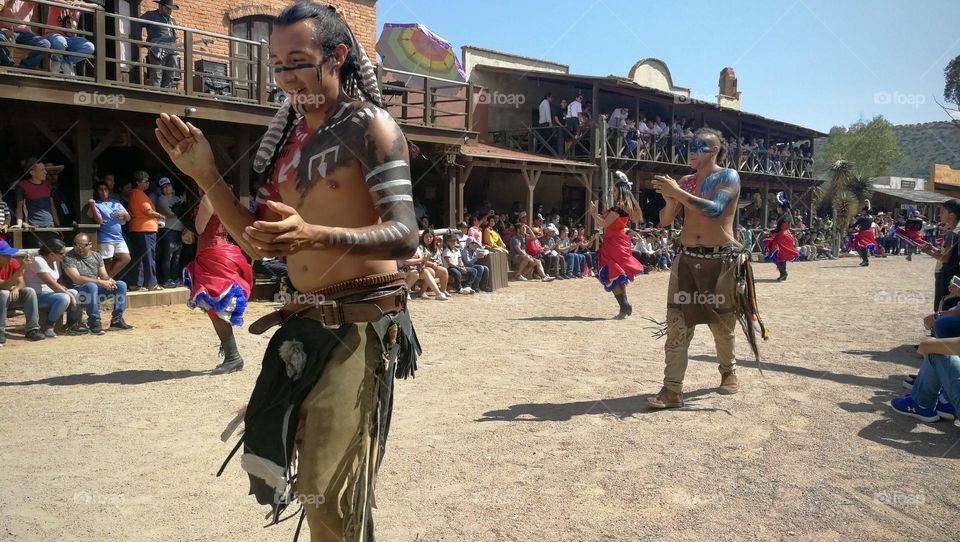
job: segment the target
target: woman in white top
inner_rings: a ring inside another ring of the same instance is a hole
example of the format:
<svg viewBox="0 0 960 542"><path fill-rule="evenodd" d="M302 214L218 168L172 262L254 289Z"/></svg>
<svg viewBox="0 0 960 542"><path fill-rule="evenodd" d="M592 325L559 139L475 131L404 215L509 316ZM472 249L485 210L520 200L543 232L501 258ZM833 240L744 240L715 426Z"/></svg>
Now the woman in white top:
<svg viewBox="0 0 960 542"><path fill-rule="evenodd" d="M80 308L77 297L79 293L75 290L66 288L58 282L59 274L57 263L62 261L66 253L66 247L61 240L54 238L44 242L39 250L40 257L36 258L29 266L25 272L24 279L27 287L34 289L37 295L37 303L39 309L48 308L48 316L46 322L41 323L41 329L44 335L49 338L55 338L54 326L69 308L67 331L68 335L82 335L90 332L82 323Z"/></svg>

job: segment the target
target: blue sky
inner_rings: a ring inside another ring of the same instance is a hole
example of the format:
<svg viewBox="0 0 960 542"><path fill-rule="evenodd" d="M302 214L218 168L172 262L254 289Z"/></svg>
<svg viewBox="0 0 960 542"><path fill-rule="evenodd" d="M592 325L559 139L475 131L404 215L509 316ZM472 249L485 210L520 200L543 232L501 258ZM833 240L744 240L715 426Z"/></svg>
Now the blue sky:
<svg viewBox="0 0 960 542"><path fill-rule="evenodd" d="M715 97L721 69L730 65L736 69L743 110L824 131L879 114L898 125L947 119L947 115L933 100L943 101L943 69L950 60L960 54L960 32L957 28L958 3L954 0L786 0L782 2L664 2L605 0L568 1L496 0L477 2L431 0L378 0L377 5L378 37L382 24L420 22L452 43L459 56L461 45L472 45L569 64L573 73L589 75L625 75L639 58L656 57L668 63L675 85L690 88L694 97Z"/></svg>

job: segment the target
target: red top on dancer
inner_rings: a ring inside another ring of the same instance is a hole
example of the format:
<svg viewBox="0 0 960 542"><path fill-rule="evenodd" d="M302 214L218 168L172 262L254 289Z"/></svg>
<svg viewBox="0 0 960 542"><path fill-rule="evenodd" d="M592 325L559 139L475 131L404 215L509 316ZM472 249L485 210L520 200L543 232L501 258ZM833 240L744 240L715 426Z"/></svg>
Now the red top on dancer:
<svg viewBox="0 0 960 542"><path fill-rule="evenodd" d="M253 271L246 257L238 246L233 243L205 194L194 214L195 225L198 232L198 251L195 260L186 266L183 273L184 285L191 290L187 305L191 309L199 307L207 312L221 341L221 351L225 360L213 370L214 375L242 370L243 360L238 351L231 326L242 326L244 311L252 288Z"/></svg>
<svg viewBox="0 0 960 542"><path fill-rule="evenodd" d="M799 260L800 255L795 246L795 241L790 229L792 225L792 217L790 213L790 205L783 192L778 192L777 197L778 204L777 209L779 217L773 231L763 241L768 254L766 259L777 264L780 275L777 279L778 282L786 280L788 275L786 268L786 262Z"/></svg>
<svg viewBox="0 0 960 542"><path fill-rule="evenodd" d="M596 202L591 202L591 213L604 232L601 246L597 253L598 277L607 292L613 292L621 310L615 318L622 319L632 314L632 307L627 300L625 287L635 276L643 273L643 266L632 254L632 244L625 231L629 220L642 221L642 214L638 203L631 191L632 184L622 172L615 171L616 181L609 196L614 205L602 214L597 214Z"/></svg>

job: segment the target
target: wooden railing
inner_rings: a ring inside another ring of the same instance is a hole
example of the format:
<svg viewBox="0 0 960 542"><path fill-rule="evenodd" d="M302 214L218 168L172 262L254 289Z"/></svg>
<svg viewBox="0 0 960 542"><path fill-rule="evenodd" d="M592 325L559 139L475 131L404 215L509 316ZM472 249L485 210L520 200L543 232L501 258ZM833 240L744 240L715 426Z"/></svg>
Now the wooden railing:
<svg viewBox="0 0 960 542"><path fill-rule="evenodd" d="M36 4L47 7L57 6L79 11L81 15L81 26L75 30L32 22L25 23L2 17L0 22L11 24L24 24L39 36L48 31L72 32L94 44L94 54L68 52L46 47L36 47L6 42L3 47L23 51L22 56L36 51L80 58L76 65L76 75L49 73L47 56L38 68L6 67L2 71L83 81L120 89L133 88L195 97L265 105L270 104L275 88L267 60L267 44L177 25L170 25L104 11L72 6L49 0L35 0ZM149 26L172 29L177 39L175 43L153 43L142 40L142 32ZM153 46L177 57L177 68L147 63L147 50ZM150 85L148 71L171 72L173 84L167 88ZM131 29L137 29L139 35L130 35ZM111 30L122 28L124 32Z"/></svg>
<svg viewBox="0 0 960 542"><path fill-rule="evenodd" d="M101 95L81 96L76 104L83 105L82 99L116 99L126 88L262 106L278 106L285 98L275 83L269 56L269 44L263 40L259 42L182 26L164 24L96 9L77 7L50 0L35 0L44 15L46 9L56 6L78 11L81 15L79 28L73 29L0 17L0 25L27 25L35 35L42 36L47 32L70 32L94 44L94 54L61 51L53 48L22 45L10 40L0 42L15 61L37 51L43 54L42 64L34 68L0 66L0 72L86 82L105 87L97 90ZM468 130L472 122L473 88L466 83L378 67L377 73L388 109L400 123ZM77 57L76 74L51 73L48 67L51 54ZM177 40L172 43L154 43L143 40L143 31L149 26L172 29ZM149 48L158 48L177 57L177 68L148 63ZM167 88L149 85L149 72L171 73L172 84ZM406 81L416 82L415 86L407 86Z"/></svg>
<svg viewBox="0 0 960 542"><path fill-rule="evenodd" d="M467 83L440 78L426 77L415 73L394 69L386 68L381 65L376 70L386 108L399 123L469 130L472 122L473 88Z"/></svg>

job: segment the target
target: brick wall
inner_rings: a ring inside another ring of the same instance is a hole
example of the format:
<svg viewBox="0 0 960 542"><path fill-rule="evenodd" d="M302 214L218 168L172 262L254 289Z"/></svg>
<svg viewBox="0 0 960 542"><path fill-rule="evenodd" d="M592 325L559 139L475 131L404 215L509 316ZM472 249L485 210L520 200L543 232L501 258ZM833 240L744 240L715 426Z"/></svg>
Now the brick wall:
<svg viewBox="0 0 960 542"><path fill-rule="evenodd" d="M278 0L262 0L254 2L243 0L212 1L208 0L175 0L180 9L173 13L178 25L225 35L230 35L231 21L245 16L260 15L276 16L289 2ZM371 58L375 61L376 17L376 0L326 0L326 2L337 6L345 13L346 19L352 30ZM202 58L203 51L227 56L229 47L227 41L221 39L208 46L194 45L195 57ZM146 1L141 4L141 11L149 11L156 8L156 3ZM197 36L194 40L201 38Z"/></svg>

